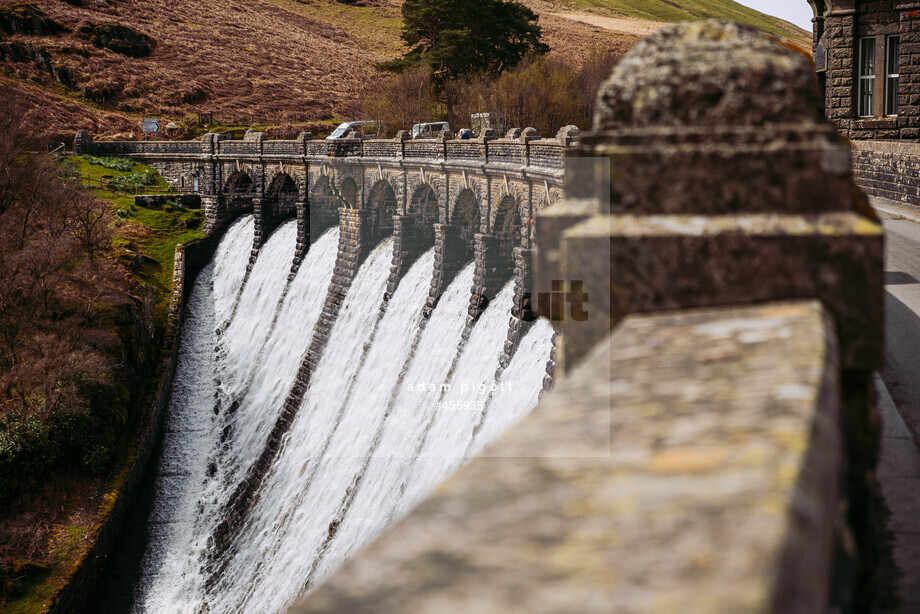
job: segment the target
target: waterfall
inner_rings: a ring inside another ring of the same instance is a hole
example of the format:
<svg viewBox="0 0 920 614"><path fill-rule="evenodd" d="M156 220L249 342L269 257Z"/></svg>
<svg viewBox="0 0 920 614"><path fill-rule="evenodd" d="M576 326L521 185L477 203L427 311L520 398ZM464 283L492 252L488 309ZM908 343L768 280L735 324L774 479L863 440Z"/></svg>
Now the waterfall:
<svg viewBox="0 0 920 614"><path fill-rule="evenodd" d="M281 225L266 242L242 288L252 244L252 216L235 221L220 243L212 262L201 272L190 295L159 472L142 577L135 590L134 613L277 612L320 583L457 468L470 454L495 438L537 404L553 332L545 321L532 325L507 369L498 368L513 302L513 283L506 285L469 331L465 320L475 273L471 262L456 276L427 320L423 314L435 262L433 248L416 259L387 301L385 295L395 242L387 238L371 251L350 285L301 404L247 516L236 529L217 572L208 569L208 541L233 490L259 456L293 384L319 318L334 269L339 236L338 229L328 231L312 245L296 275L288 280L296 239L295 223Z"/></svg>
<svg viewBox="0 0 920 614"><path fill-rule="evenodd" d="M538 402L546 372L546 361L552 349L553 329L547 320L539 320L531 328L520 342L517 352L504 372L493 396L489 401L481 428L471 443L468 455L477 455L485 445L495 440L531 411Z"/></svg>

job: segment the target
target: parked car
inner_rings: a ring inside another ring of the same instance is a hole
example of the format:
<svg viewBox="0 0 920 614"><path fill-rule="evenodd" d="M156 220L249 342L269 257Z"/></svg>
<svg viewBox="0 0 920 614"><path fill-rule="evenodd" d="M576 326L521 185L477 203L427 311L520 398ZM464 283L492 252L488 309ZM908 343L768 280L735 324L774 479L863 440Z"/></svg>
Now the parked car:
<svg viewBox="0 0 920 614"><path fill-rule="evenodd" d="M351 121L340 124L326 139L331 140L346 138L349 133L353 131L361 134L363 138L385 138L385 122L373 120L375 121Z"/></svg>
<svg viewBox="0 0 920 614"><path fill-rule="evenodd" d="M440 132L445 130L450 131L451 129L448 122L431 122L427 123L422 123L413 125L411 131L412 138L432 138L438 135Z"/></svg>

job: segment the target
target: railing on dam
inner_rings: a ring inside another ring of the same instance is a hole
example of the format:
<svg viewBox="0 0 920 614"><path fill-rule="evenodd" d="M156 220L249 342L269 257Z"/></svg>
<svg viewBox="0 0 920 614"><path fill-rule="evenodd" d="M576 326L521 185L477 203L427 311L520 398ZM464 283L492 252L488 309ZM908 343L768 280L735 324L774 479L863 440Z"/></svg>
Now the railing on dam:
<svg viewBox="0 0 920 614"><path fill-rule="evenodd" d="M541 405L292 611L306 613L472 612L710 614L739 611L806 614L866 611L880 536L872 503L879 437L871 374L882 362L883 232L852 181L849 148L819 113L812 66L799 52L746 26L709 21L667 27L636 46L602 86L594 126L566 158L566 199L537 215L534 248L534 293L563 339L556 357L562 383ZM490 163L553 156L536 142L524 152L511 143L489 144Z"/></svg>
<svg viewBox="0 0 920 614"><path fill-rule="evenodd" d="M295 140L267 140L262 133L254 133L241 140L224 139L215 134L209 134L199 141L95 141L84 131L80 132L75 141L75 151L79 154L122 156L150 159L209 157L241 159L286 159L291 160L354 157L399 160L439 160L464 163L508 165L512 167L531 166L548 169L561 170L564 164L565 151L574 141L577 129L566 127L554 138L542 139L533 133L514 138L497 139L489 137L474 140L444 139L377 139L371 140L353 139L313 140L312 135L305 133Z"/></svg>

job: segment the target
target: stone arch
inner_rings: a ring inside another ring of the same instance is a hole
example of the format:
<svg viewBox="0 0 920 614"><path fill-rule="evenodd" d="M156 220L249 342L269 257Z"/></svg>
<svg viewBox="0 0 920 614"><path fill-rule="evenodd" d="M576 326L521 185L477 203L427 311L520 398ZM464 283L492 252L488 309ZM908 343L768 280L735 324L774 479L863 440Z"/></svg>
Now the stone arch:
<svg viewBox="0 0 920 614"><path fill-rule="evenodd" d="M293 177L286 173L280 172L274 176L269 185L262 201L262 211L267 220L276 221L296 215L296 204L300 194L299 187Z"/></svg>
<svg viewBox="0 0 920 614"><path fill-rule="evenodd" d="M243 213L252 211L253 207L253 199L255 195L255 187L253 179L246 173L242 171L235 171L228 179L225 185L224 192L224 197L226 214L232 218L237 216Z"/></svg>
<svg viewBox="0 0 920 614"><path fill-rule="evenodd" d="M341 180L340 194L346 208L353 209L357 209L361 208L361 204L359 194L358 185L356 181L353 177L347 176Z"/></svg>
<svg viewBox="0 0 920 614"><path fill-rule="evenodd" d="M385 180L379 180L372 187L367 200L367 207L372 210L371 223L373 227L373 236L382 237L391 234L393 229L393 217L396 213L397 205L396 193L391 184Z"/></svg>
<svg viewBox="0 0 920 614"><path fill-rule="evenodd" d="M434 226L439 220L439 199L436 191L429 183L420 183L414 190L407 207L407 215L415 217L419 235L428 243L434 243Z"/></svg>
<svg viewBox="0 0 920 614"><path fill-rule="evenodd" d="M474 235L481 231L481 211L476 194L471 188L464 188L457 196L451 211L450 222L453 226L458 227L460 236L464 241L467 247L466 256L471 259L474 251Z"/></svg>
<svg viewBox="0 0 920 614"><path fill-rule="evenodd" d="M322 174L318 176L310 191L310 207L311 229L320 229L334 223L338 218L338 202L330 180L327 175Z"/></svg>
<svg viewBox="0 0 920 614"><path fill-rule="evenodd" d="M806 0L812 9L814 18L820 18L824 16L826 11L826 8L824 0Z"/></svg>
<svg viewBox="0 0 920 614"><path fill-rule="evenodd" d="M512 194L505 194L500 200L496 209L492 225L492 234L500 239L500 251L502 258L506 258L509 263L513 257L513 249L521 245L522 229L522 222L518 199Z"/></svg>
<svg viewBox="0 0 920 614"><path fill-rule="evenodd" d="M563 196L563 192L560 188L552 187L548 192L542 188L540 190L541 194L536 206L532 210L528 218L522 220L523 224L525 228L524 233L528 237L531 246L535 244L536 238L536 229L539 212L553 205L561 200Z"/></svg>

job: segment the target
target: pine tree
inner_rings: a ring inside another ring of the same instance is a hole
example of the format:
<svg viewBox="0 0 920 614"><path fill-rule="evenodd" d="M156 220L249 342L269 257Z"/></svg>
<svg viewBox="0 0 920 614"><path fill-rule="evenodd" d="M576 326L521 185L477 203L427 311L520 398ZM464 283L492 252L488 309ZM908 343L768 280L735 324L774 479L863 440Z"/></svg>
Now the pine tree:
<svg viewBox="0 0 920 614"><path fill-rule="evenodd" d="M404 22L402 38L411 48L403 57L378 65L380 69L397 71L427 63L432 69L436 84L441 88L447 81L476 74L494 77L515 66L527 55L542 55L550 49L540 41L541 31L536 13L516 0L407 0L401 9Z"/></svg>

